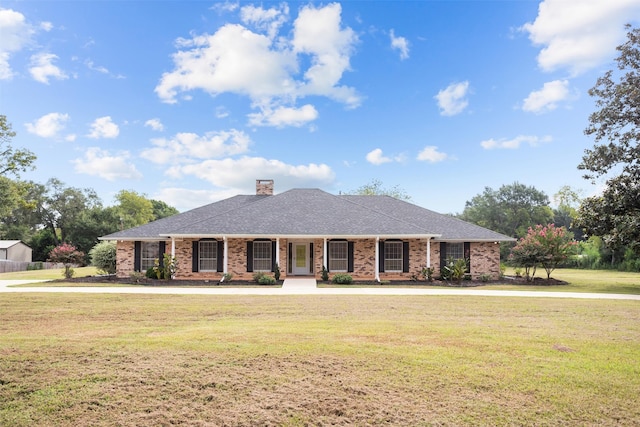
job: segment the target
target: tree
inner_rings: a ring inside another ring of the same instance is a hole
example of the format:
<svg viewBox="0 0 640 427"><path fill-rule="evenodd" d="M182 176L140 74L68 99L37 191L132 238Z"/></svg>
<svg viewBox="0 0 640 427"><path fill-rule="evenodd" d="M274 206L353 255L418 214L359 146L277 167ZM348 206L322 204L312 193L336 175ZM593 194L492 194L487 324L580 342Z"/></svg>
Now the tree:
<svg viewBox="0 0 640 427"><path fill-rule="evenodd" d="M129 228L145 224L154 220L155 219L153 207L153 203L143 195L131 190L121 190L115 197L119 204L115 207L120 216L121 228Z"/></svg>
<svg viewBox="0 0 640 427"><path fill-rule="evenodd" d="M575 190L566 185L559 189L557 193L553 196L554 201L558 207L553 210L554 216L553 224L557 227L565 227L568 231L572 233L575 239L580 241L584 238L582 229L575 226L575 221L578 215L577 207L579 208L582 198L579 190Z"/></svg>
<svg viewBox="0 0 640 427"><path fill-rule="evenodd" d="M165 203L166 202L151 199L152 206L154 218L156 220L175 215L179 213L177 209Z"/></svg>
<svg viewBox="0 0 640 427"><path fill-rule="evenodd" d="M474 196L471 201L466 202L464 211L459 215L460 219L470 222L506 235L518 238L526 235L528 228L536 224L552 222L553 218L553 213L549 205L549 200L545 193L532 187L515 182L510 185L502 185L498 191L486 187L482 194Z"/></svg>
<svg viewBox="0 0 640 427"><path fill-rule="evenodd" d="M353 191L348 192L344 194L361 195L384 195L396 198L401 200L408 201L412 200L410 195L409 195L402 189L397 185L393 187L389 188L384 188L383 184L380 180L374 179L369 183L364 185Z"/></svg>
<svg viewBox="0 0 640 427"><path fill-rule="evenodd" d="M16 135L7 119L5 115L0 115L0 176L12 174L19 177L19 173L34 169L33 163L37 158L33 152L25 149L14 149L10 143L12 138Z"/></svg>
<svg viewBox="0 0 640 427"><path fill-rule="evenodd" d="M527 280L531 280L538 265L542 266L546 270L548 280L551 274L557 267L561 263L567 260L569 256L575 252L576 243L564 227L557 227L553 224L548 224L547 226L537 225L533 228L529 228L526 236L520 239L516 245L512 250L510 259L514 264L525 268Z"/></svg>
<svg viewBox="0 0 640 427"><path fill-rule="evenodd" d="M90 189L81 189L70 187L66 187L64 183L54 177L48 181L46 186L39 186L40 194L36 196L37 211L39 215L40 222L45 228L49 229L56 240L56 245L69 241L69 236L78 223L85 210L97 207L101 207L101 202L94 190Z"/></svg>
<svg viewBox="0 0 640 427"><path fill-rule="evenodd" d="M640 29L627 25L627 41L616 48L619 53L616 59L618 72L614 77L614 71L610 70L597 80L596 84L588 93L596 99L597 110L589 116L589 124L584 134L593 136L595 140L594 148L586 151L578 168L586 171L584 177L593 181L597 178L608 176L605 189L602 195L585 199L579 211L577 222L589 235L600 235L611 248L627 246L640 253L640 198L638 197L640 186Z"/></svg>
<svg viewBox="0 0 640 427"><path fill-rule="evenodd" d="M84 258L84 253L77 250L75 246L64 243L57 246L49 253L49 260L52 262L64 264L64 277L68 279L73 277L74 272L72 267L82 263Z"/></svg>

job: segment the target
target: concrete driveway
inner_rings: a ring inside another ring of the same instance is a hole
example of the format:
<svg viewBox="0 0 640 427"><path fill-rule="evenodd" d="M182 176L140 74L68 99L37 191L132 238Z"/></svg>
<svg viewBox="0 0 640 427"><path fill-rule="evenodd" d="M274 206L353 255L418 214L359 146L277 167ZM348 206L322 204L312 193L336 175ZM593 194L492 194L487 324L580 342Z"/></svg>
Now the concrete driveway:
<svg viewBox="0 0 640 427"><path fill-rule="evenodd" d="M365 288L317 288L314 280L304 279L288 279L281 288L240 287L234 288L226 287L222 288L178 287L131 286L125 287L12 287L12 285L34 283L39 281L27 280L0 280L0 293L82 293L105 294L160 294L169 295L173 294L190 295L334 295L399 295L416 296L427 295L511 297L560 298L631 300L640 301L640 295L561 292L535 291L515 291L485 290L480 288L466 289L438 289L392 288L375 287Z"/></svg>

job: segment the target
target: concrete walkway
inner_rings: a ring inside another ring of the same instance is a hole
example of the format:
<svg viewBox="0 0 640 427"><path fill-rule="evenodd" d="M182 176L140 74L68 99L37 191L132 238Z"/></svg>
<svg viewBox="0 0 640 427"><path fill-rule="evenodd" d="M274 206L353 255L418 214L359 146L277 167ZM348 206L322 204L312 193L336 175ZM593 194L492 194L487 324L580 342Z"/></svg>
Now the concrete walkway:
<svg viewBox="0 0 640 427"><path fill-rule="evenodd" d="M561 292L537 291L514 291L486 290L479 288L468 289L419 288L386 288L380 287L356 288L317 288L313 279L288 279L281 288L241 287L233 288L212 287L208 288L194 287L164 287L142 286L104 287L10 287L13 285L34 283L39 281L29 280L0 280L0 293L82 293L105 294L159 294L206 295L351 295L395 295L418 296L434 296L438 295L457 296L517 297L552 298L602 299L619 300L635 300L640 301L640 295Z"/></svg>

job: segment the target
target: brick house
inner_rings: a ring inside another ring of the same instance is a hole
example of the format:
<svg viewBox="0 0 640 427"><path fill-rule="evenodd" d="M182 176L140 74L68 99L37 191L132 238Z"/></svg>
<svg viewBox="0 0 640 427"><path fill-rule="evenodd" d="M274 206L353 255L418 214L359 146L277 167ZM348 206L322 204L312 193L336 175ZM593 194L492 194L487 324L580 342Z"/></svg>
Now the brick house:
<svg viewBox="0 0 640 427"><path fill-rule="evenodd" d="M387 196L333 195L318 189L295 189L273 195L273 180L257 180L255 195L239 195L144 225L103 236L101 240L117 240L117 277L127 277L135 271L144 272L166 253L174 255L178 267L175 279L221 280L226 272L232 274L234 279L251 280L255 271L273 272L278 265L282 278L297 276L320 278L324 267L332 275L339 272L349 273L355 280L405 280L419 275L423 267L433 267L437 278L446 259L467 258L472 279L484 274L496 279L500 273L500 257L499 242L515 240L508 236Z"/></svg>

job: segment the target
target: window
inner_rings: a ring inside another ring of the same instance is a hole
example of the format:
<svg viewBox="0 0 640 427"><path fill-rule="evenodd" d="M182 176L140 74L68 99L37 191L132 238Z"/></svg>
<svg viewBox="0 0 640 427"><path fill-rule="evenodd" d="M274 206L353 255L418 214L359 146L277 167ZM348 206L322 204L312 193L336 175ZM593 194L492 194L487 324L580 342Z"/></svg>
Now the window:
<svg viewBox="0 0 640 427"><path fill-rule="evenodd" d="M451 259L455 260L464 258L464 243L447 243L446 248L446 260Z"/></svg>
<svg viewBox="0 0 640 427"><path fill-rule="evenodd" d="M329 260L329 270L333 272L346 272L348 269L348 243L345 241L330 241L329 244L329 252L328 256Z"/></svg>
<svg viewBox="0 0 640 427"><path fill-rule="evenodd" d="M272 267L272 256L271 252L272 246L272 241L254 241L253 244L253 271L271 271Z"/></svg>
<svg viewBox="0 0 640 427"><path fill-rule="evenodd" d="M198 255L199 253L199 271L217 271L217 256L218 258L217 249L217 241L200 241Z"/></svg>
<svg viewBox="0 0 640 427"><path fill-rule="evenodd" d="M399 272L403 271L403 245L401 241L393 241L391 242L387 241L384 245L384 271L391 272L397 271Z"/></svg>
<svg viewBox="0 0 640 427"><path fill-rule="evenodd" d="M159 259L159 242L141 242L141 263L140 265L142 273L146 271L150 268L154 267L155 261L157 259Z"/></svg>

